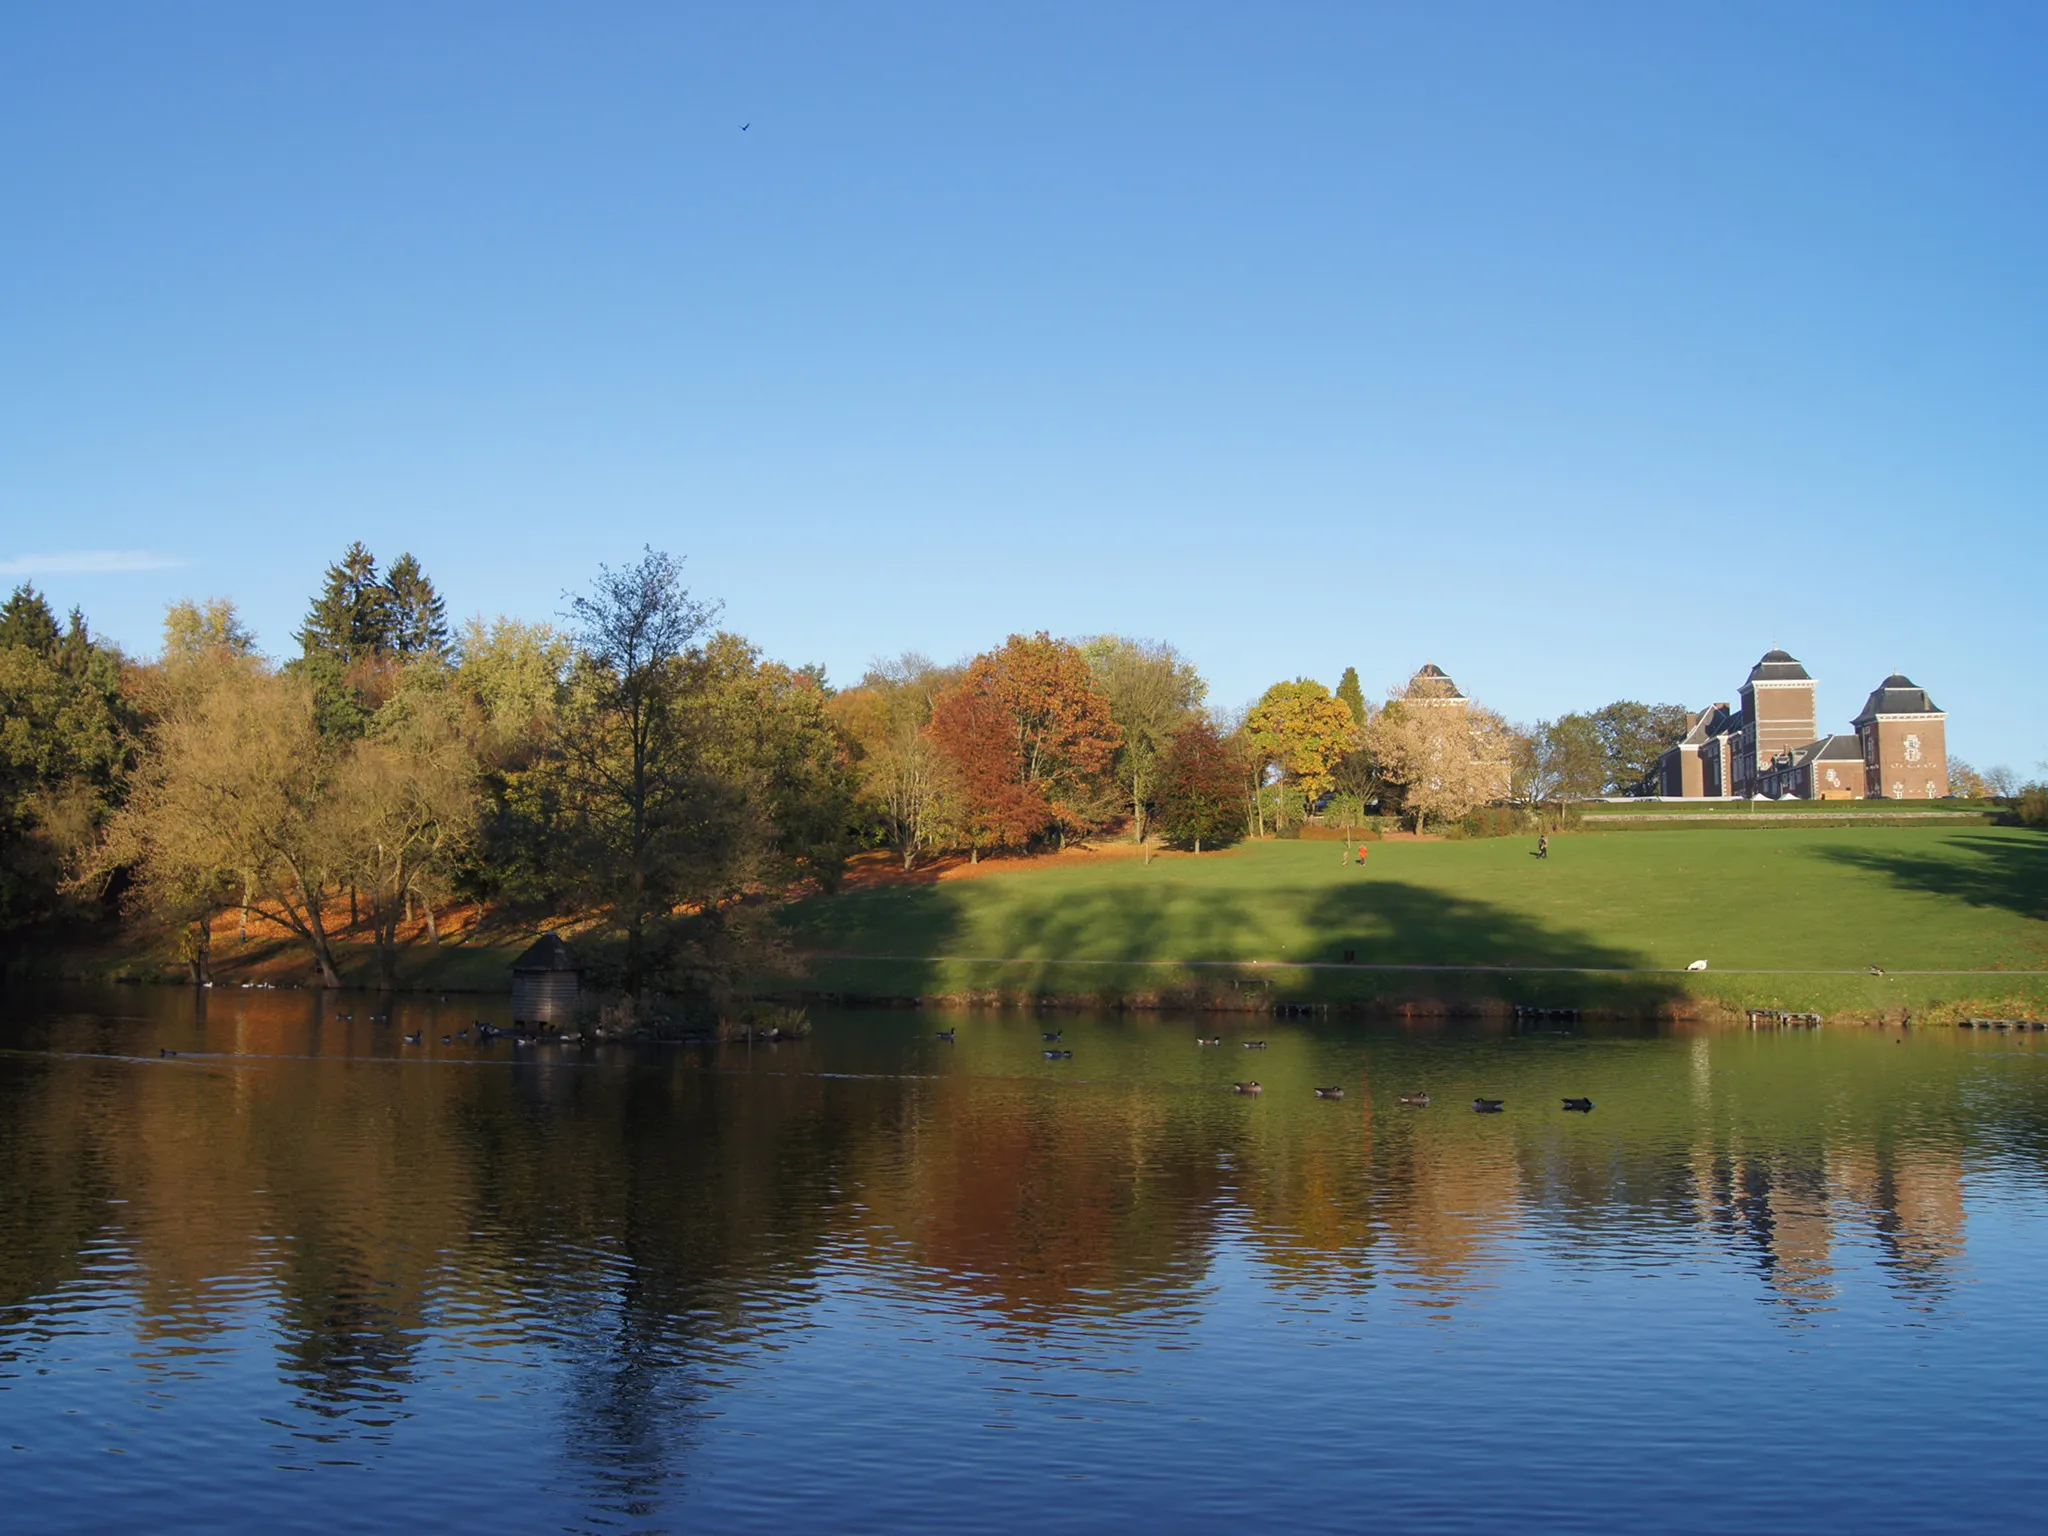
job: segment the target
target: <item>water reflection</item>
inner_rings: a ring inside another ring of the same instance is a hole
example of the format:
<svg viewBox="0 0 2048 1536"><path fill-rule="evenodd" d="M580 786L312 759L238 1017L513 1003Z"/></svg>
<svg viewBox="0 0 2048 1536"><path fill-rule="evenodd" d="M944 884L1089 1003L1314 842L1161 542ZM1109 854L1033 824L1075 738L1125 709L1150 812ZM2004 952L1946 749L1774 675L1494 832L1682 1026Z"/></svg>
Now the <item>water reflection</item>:
<svg viewBox="0 0 2048 1536"><path fill-rule="evenodd" d="M15 1439L44 1374L107 1344L132 1367L139 1394L177 1403L230 1376L257 1379L273 1465L371 1464L403 1455L422 1407L471 1437L531 1433L535 1413L554 1425L549 1474L579 1521L657 1522L750 1394L790 1391L782 1362L802 1358L858 1387L944 1359L989 1401L1021 1393L1098 1428L1124 1398L1100 1383L1136 1369L1129 1350L1195 1350L1250 1285L1329 1341L1387 1318L1441 1330L1526 1283L1625 1285L1725 1268L1792 1331L1817 1328L1868 1278L1895 1311L1938 1317L1965 1276L1972 1182L1992 1179L2038 1202L2048 1085L2030 1045L1883 1034L1542 1036L1265 1025L1258 1099L1228 1092L1250 1057L1194 1046L1195 1025L1167 1020L1067 1022L1073 1062L1043 1062L1034 1019L963 1015L951 1045L928 1013L831 1016L810 1040L771 1047L577 1052L440 1042L483 1011L472 1002L351 999L137 992L12 1007L0 1077L0 1406ZM1501 1117L1463 1109L1480 1092L1510 1100ZM1593 1115L1562 1114L1565 1094L1593 1096ZM472 1437L465 1453L497 1462L504 1448ZM1020 1423L1013 1403L982 1422Z"/></svg>

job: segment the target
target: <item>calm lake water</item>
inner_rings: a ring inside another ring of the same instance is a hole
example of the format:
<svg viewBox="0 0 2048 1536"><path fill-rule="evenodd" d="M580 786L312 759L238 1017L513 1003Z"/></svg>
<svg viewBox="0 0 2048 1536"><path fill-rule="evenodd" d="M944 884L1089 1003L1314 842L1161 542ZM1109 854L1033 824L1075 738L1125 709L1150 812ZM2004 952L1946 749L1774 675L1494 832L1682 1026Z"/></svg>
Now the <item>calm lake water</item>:
<svg viewBox="0 0 2048 1536"><path fill-rule="evenodd" d="M587 1532L1037 1529L1929 1530L2034 1526L2048 1490L2037 1438L2048 1394L2048 1048L2041 1037L1883 1031L1521 1034L1493 1028L874 1012L822 1015L810 1040L776 1046L523 1052L438 1039L501 1005L344 997L120 988L0 1000L0 1445L10 1525L35 1531L458 1528ZM1056 1028L1073 1059L1046 1062L1040 1032ZM1506 1098L1502 1115L1472 1114L1475 1094Z"/></svg>

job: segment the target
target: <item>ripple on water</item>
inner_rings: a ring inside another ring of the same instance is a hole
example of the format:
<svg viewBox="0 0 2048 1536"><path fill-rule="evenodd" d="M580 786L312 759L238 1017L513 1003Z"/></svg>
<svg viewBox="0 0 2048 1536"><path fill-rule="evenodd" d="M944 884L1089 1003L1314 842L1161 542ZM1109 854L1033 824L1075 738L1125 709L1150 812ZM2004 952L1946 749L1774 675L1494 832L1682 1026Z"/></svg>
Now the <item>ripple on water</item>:
<svg viewBox="0 0 2048 1536"><path fill-rule="evenodd" d="M1047 1531L1137 1526L1580 1530L1589 1508L1618 1528L2016 1525L2048 1494L2048 1475L2004 1449L2006 1429L2048 1406L2028 1364L2044 1342L2040 1273L2048 1244L2048 1083L2039 1053L1839 1034L1548 1039L1272 1024L1256 1101L1229 1092L1243 1061L1192 1047L1193 1027L1138 1019L1069 1019L1070 1073L1042 1063L1037 1019L975 1015L940 1055L929 1015L822 1016L811 1039L765 1052L611 1052L549 1067L471 1057L408 1061L373 1012L276 994L16 1017L0 1070L0 1441L37 1470L26 1508L37 1528L344 1529L502 1524L572 1530L964 1529L1025 1517ZM1509 1100L1498 1117L1462 1109L1478 1094ZM158 1043L205 1058L167 1071ZM444 1032L411 1002L399 1023Z"/></svg>

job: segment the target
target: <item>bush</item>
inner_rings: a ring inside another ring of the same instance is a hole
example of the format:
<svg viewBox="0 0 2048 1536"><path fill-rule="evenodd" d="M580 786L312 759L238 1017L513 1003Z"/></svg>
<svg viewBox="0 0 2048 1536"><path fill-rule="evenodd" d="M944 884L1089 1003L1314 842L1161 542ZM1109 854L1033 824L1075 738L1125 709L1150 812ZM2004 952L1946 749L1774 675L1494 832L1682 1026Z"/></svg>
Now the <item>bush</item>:
<svg viewBox="0 0 2048 1536"><path fill-rule="evenodd" d="M2019 795L2016 808L2018 817L2023 825L2034 827L2048 827L2048 785L2028 785Z"/></svg>
<svg viewBox="0 0 2048 1536"><path fill-rule="evenodd" d="M1445 824L1443 831L1446 836L1454 840L1470 838L1487 838L1527 834L1536 829L1536 815L1532 812L1516 806L1486 806L1471 811L1457 821Z"/></svg>

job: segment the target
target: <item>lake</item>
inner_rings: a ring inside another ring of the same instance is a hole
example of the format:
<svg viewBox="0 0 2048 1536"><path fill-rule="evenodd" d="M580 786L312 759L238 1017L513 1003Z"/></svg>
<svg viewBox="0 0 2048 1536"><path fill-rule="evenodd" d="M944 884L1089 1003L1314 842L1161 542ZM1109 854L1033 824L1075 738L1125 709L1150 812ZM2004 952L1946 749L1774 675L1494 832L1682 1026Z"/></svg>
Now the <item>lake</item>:
<svg viewBox="0 0 2048 1536"><path fill-rule="evenodd" d="M811 1038L772 1045L524 1049L452 1038L503 1001L112 987L6 995L0 1009L0 1454L17 1529L78 1530L954 1531L998 1527L1456 1531L2031 1528L2048 1496L2048 1469L2029 1440L2048 1405L2048 1036L1875 1029L1693 1032L1647 1026L1522 1033L1497 1025L867 1011L818 1014Z"/></svg>

